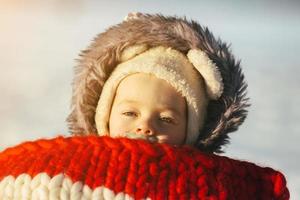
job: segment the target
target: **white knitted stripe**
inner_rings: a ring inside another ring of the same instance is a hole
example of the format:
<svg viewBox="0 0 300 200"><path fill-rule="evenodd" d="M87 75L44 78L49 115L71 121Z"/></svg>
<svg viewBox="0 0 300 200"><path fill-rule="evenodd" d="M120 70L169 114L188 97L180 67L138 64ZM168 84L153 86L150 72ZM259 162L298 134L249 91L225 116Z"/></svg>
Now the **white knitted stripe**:
<svg viewBox="0 0 300 200"><path fill-rule="evenodd" d="M40 173L32 178L27 174L24 173L15 178L16 177L10 176L6 177L0 181L0 199L3 200L134 200L131 196L122 192L117 194L113 191L103 186L98 187L93 190L87 185L83 185L82 182L75 182L74 184L70 178L63 174L59 174L51 178L45 173Z"/></svg>

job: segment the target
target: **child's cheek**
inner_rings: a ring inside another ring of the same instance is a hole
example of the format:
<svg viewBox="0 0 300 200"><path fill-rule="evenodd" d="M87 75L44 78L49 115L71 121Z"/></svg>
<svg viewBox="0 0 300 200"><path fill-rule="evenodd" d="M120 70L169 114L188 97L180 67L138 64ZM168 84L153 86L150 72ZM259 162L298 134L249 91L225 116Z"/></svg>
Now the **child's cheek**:
<svg viewBox="0 0 300 200"><path fill-rule="evenodd" d="M125 133L130 132L130 125L127 121L127 124L126 121L122 120L116 120L110 123L110 136L112 137L116 137L125 136Z"/></svg>

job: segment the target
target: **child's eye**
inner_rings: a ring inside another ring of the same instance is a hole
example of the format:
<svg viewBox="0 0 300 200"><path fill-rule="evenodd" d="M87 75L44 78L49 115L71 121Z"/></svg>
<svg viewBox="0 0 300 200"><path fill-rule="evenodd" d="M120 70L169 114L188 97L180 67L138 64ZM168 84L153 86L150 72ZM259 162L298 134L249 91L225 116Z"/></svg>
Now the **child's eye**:
<svg viewBox="0 0 300 200"><path fill-rule="evenodd" d="M137 113L130 111L126 112L123 112L122 115L130 117L136 117L137 115Z"/></svg>
<svg viewBox="0 0 300 200"><path fill-rule="evenodd" d="M174 119L170 117L160 117L160 120L166 123L170 123L170 124L174 123Z"/></svg>

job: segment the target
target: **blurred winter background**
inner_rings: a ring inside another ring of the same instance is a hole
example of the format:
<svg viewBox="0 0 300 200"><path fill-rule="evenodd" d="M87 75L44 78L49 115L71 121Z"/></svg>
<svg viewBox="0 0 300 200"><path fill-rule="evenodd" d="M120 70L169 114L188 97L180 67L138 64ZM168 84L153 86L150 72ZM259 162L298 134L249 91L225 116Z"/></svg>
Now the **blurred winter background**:
<svg viewBox="0 0 300 200"><path fill-rule="evenodd" d="M232 49L235 55L242 60L242 64L249 87L249 94L252 103L247 120L237 132L232 134L231 145L226 147L226 155L231 157L254 162L264 166L270 166L283 172L286 176L291 194L291 199L300 199L300 122L300 63L299 59L300 55L300 1L281 1L277 0L261 1L239 1L235 0L225 1L158 1L122 0L117 1L49 0L42 1L0 0L0 117L0 150L23 141L45 137L49 138L59 134L69 134L64 121L69 111L73 70L78 53L87 46L95 36L113 24L119 23L129 11L136 11L183 16L194 19L211 29L215 35L232 44Z"/></svg>

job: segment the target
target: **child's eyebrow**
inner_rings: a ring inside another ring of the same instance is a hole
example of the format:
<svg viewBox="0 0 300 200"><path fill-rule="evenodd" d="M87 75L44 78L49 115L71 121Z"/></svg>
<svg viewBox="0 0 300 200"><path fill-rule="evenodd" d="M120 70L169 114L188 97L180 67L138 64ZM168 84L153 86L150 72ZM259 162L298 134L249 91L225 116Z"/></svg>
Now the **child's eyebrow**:
<svg viewBox="0 0 300 200"><path fill-rule="evenodd" d="M141 103L138 101L133 100L129 100L125 99L126 100L123 100L117 103L117 106L124 104L136 104L140 105Z"/></svg>
<svg viewBox="0 0 300 200"><path fill-rule="evenodd" d="M177 108L176 110L176 108L171 106L168 104L163 104L159 107L161 107L160 110L163 111L170 111L174 113L175 115L180 116L184 113L179 112ZM123 100L117 103L117 106L119 106L123 104L132 104L139 105L143 104L139 101L126 99L124 100Z"/></svg>
<svg viewBox="0 0 300 200"><path fill-rule="evenodd" d="M163 107L162 111L170 111L174 113L175 115L180 116L184 113L179 112L178 109L177 109L173 107L168 106L170 105L166 105L166 107Z"/></svg>

